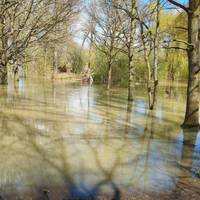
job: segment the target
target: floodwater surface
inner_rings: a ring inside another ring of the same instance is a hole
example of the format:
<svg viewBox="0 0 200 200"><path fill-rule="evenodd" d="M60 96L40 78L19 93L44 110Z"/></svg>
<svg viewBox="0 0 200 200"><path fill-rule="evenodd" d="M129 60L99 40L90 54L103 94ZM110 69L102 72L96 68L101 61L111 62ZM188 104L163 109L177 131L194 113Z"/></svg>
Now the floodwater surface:
<svg viewBox="0 0 200 200"><path fill-rule="evenodd" d="M27 81L21 80L14 85L0 86L0 171L0 196L4 199L92 199L103 197L114 199L200 199L200 132L196 130L181 130L180 125L184 119L185 103L185 95L186 87L177 85L173 88L170 94L166 94L164 87L159 88L159 94L155 111L148 111L147 107L145 87L139 85L136 91L133 105L127 102L127 89L111 89L109 93L102 86L88 86L77 83L43 81Z"/></svg>

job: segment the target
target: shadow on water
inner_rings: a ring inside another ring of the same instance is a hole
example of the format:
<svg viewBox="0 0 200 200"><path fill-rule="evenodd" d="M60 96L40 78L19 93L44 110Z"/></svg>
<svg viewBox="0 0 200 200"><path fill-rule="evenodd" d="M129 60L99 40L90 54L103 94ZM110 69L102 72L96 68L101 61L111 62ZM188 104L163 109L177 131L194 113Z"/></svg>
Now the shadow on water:
<svg viewBox="0 0 200 200"><path fill-rule="evenodd" d="M95 87L91 87L53 83L30 84L21 82L19 86L6 92L6 88L0 90L1 95L0 124L0 159L5 162L0 162L0 193L2 199L33 199L37 200L76 199L97 199L102 196L113 200L126 199L127 195L141 199L146 195L155 199L164 194L170 194L168 200L177 195L181 197L182 189L189 188L187 192L192 192L199 196L200 184L198 172L200 168L200 132L181 130L179 126L179 118L176 114L179 108L175 103L176 99L158 101L158 108L154 111L146 111L144 98L137 97L136 101L132 104L127 102L123 97L117 100L119 94L102 95L101 90ZM169 110L165 104L169 103Z"/></svg>
<svg viewBox="0 0 200 200"><path fill-rule="evenodd" d="M187 130L183 130L182 135L183 133L183 139L182 152L180 166L182 168L185 170L192 172L193 176L199 177L198 176L198 171L200 172L200 134L200 130L199 132L194 130L192 131Z"/></svg>
<svg viewBox="0 0 200 200"><path fill-rule="evenodd" d="M11 115L7 116L3 113L1 113L1 117L8 121L12 120L20 124L25 132L22 132L18 135L12 135L12 128L14 127L7 126L7 123L3 123L3 128L9 135L1 135L2 141L6 141L6 137L10 136L14 137L12 142L6 145L1 144L1 152L6 151L12 154L13 157L21 155L25 161L26 160L25 166L18 164L14 161L14 165L8 167L13 167L13 170L17 170L14 175L15 176L22 173L27 173L26 167L32 167L33 163L29 163L29 161L37 162L42 165L36 167L33 171L28 171L29 175L34 175L35 170L38 174L39 182L33 185L27 195L33 197L33 199L41 199L45 200L52 199L56 199L59 197L63 199L96 199L96 196L100 194L100 189L103 185L110 186L114 192L113 199L120 199L120 191L117 186L112 179L114 170L118 165L117 160L113 165L111 169L107 171L102 165L96 149L91 146L89 140L86 142L93 155L99 170L104 176L102 180L94 185L90 188L85 187L83 180L80 180L80 185L76 184L73 176L71 171L70 160L80 152L73 152L73 154L69 155L65 141L61 138L56 140L57 145L55 146L58 152L54 152L49 154L48 150L47 145L40 143L47 136L45 136L39 132L24 120L15 115ZM8 184L7 182L4 189L1 181L1 190L3 194L5 187L11 188L11 194L6 194L6 193L1 196L1 199L7 199L11 198L16 199L17 197L20 199L26 199L26 193L23 194L23 190L16 194L18 185L19 184L23 184L23 177L18 184L13 179L11 183L9 183L9 178L17 178L15 177L7 177ZM46 168L50 168L51 170L55 170L58 176L60 176L62 180L62 184L57 193L55 188L51 186L53 179L47 176L44 176ZM14 145L19 142L25 145L19 149ZM38 141L38 136L42 137ZM5 174L9 176L13 174ZM56 160L59 159L59 162Z"/></svg>

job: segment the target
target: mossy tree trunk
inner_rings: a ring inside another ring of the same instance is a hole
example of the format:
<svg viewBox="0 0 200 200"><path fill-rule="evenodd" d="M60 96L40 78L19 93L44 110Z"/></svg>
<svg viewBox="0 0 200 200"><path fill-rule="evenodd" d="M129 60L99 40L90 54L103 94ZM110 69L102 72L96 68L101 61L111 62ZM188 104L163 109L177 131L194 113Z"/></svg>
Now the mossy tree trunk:
<svg viewBox="0 0 200 200"><path fill-rule="evenodd" d="M198 0L192 0L189 2L188 17L188 42L189 46L188 53L188 72L189 70L188 77L187 99L186 108L186 110L184 122L182 126L184 127L188 127L199 126L199 102L200 88L199 84L200 64L200 1Z"/></svg>
<svg viewBox="0 0 200 200"><path fill-rule="evenodd" d="M174 0L167 0L171 3L179 7L184 10L187 14L188 18L188 28L187 26L188 34L188 47L187 51L188 55L188 78L187 95L187 99L185 117L182 127L186 128L195 127L199 127L200 123L199 122L199 107L200 85L199 79L200 69L200 0L189 0L189 5L190 6L186 7L182 4Z"/></svg>

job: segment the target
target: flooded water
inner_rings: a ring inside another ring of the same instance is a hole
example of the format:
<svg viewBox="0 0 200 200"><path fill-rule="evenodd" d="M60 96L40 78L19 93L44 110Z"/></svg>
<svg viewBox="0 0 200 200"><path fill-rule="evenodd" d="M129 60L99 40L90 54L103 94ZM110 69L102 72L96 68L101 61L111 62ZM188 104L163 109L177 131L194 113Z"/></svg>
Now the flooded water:
<svg viewBox="0 0 200 200"><path fill-rule="evenodd" d="M127 94L126 89L111 89L110 93L100 86L86 86L76 83L42 81L28 81L20 80L16 85L0 86L0 133L1 137L0 144L0 195L4 199L94 199L100 196L116 199L126 199L122 196L140 199L158 198L162 196L170 199L184 195L184 199L191 199L191 194L196 199L200 199L200 132L196 130L191 131L181 130L180 125L183 120L185 107L185 86L175 86L170 95L165 94L165 88L161 86L155 111L147 111L147 107L145 87L138 85L133 105L127 103Z"/></svg>

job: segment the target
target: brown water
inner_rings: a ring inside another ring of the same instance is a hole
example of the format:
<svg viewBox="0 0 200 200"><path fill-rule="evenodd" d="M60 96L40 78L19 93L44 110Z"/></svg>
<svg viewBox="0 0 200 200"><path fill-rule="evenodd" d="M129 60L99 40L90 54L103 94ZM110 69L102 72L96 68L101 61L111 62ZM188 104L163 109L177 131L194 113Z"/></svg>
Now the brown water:
<svg viewBox="0 0 200 200"><path fill-rule="evenodd" d="M179 127L184 118L185 102L185 87L181 86L174 87L170 96L165 94L164 87L160 88L158 102L154 112L147 111L146 94L143 86L138 87L133 105L128 104L126 98L126 89L113 89L108 93L102 86L86 86L76 83L41 81L25 81L21 80L16 85L0 86L0 133L1 137L0 144L0 195L5 199L94 199L100 195L122 200L123 195L142 199L160 197L164 195L176 195L183 191L186 198L195 193L194 199L200 199L200 180L197 175L200 168L200 131L184 131Z"/></svg>

